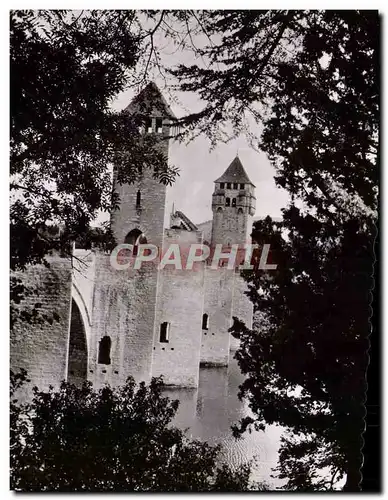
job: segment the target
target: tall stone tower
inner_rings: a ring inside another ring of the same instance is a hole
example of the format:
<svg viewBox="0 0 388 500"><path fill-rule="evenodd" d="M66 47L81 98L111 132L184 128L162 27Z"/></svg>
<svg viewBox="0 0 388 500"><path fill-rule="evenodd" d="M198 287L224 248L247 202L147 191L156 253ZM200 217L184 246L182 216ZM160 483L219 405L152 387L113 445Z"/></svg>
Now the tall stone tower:
<svg viewBox="0 0 388 500"><path fill-rule="evenodd" d="M250 315L249 307L245 307L246 296L243 296L243 306L234 297L237 286L239 292L243 293L245 284L235 270L219 266L215 269L207 267L205 274L205 287L204 314L207 321L203 323L201 343L201 364L208 365L228 366L231 343L229 330L231 326L233 314L238 313L244 310L244 319ZM254 187L238 157L236 157L229 166L221 177L216 180L212 201L213 219L212 226L211 247L221 243L224 252L228 252L227 248L237 244L242 247L245 243L249 243L255 206ZM235 265L239 265L238 260Z"/></svg>
<svg viewBox="0 0 388 500"><path fill-rule="evenodd" d="M97 254L93 314L93 332L89 358L90 378L96 386L108 383L115 385L124 383L130 374L138 381L143 380L148 381L151 375L153 339L159 276L156 261L141 266L140 270L136 270L131 267L127 270L116 270L110 265L109 255ZM165 209L166 187L154 178L154 168L142 165L141 175L133 184L119 184L117 169L114 173L114 189L119 195L119 208L111 214L111 227L117 244L127 243L135 246L142 243L149 243L161 249L163 241L163 229ZM149 134L153 134L155 139L159 139L154 147L160 148L167 161L169 145L168 139L171 122L175 117L155 84L150 82L142 91L126 108L126 112L136 117L141 125L141 134L140 141Z"/></svg>
<svg viewBox="0 0 388 500"><path fill-rule="evenodd" d="M166 194L166 186L153 176L153 168L143 168L141 177L132 184L119 184L117 180L117 170L114 174L114 189L118 194L120 199L119 208L111 214L111 224L112 230L118 244L123 243L152 243L160 248L162 244ZM166 159L168 158L169 142L167 138L169 134L171 121L176 118L156 85L152 82L147 85L124 111L129 114L137 117L142 124L141 128L143 136L153 133L159 141L155 147L160 148Z"/></svg>
<svg viewBox="0 0 388 500"><path fill-rule="evenodd" d="M241 245L250 241L250 236L252 228L253 216L255 213L255 207L256 199L254 195L254 185L250 180L238 156L236 157L221 176L215 182L215 186L212 201L213 218L212 231L212 245L221 244L228 246L235 244Z"/></svg>

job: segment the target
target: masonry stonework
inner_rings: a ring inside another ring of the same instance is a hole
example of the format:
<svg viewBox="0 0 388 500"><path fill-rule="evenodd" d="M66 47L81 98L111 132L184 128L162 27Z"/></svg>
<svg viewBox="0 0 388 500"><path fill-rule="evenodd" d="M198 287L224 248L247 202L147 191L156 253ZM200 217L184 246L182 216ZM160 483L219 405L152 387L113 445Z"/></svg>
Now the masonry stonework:
<svg viewBox="0 0 388 500"><path fill-rule="evenodd" d="M191 244L223 245L226 252L234 244L243 245L249 241L255 207L254 187L237 157L216 181L212 201L213 219L196 226L182 212L172 211L169 229L164 229L166 189L146 168L135 184L119 184L114 172L113 186L120 198L119 206L111 215L111 225L117 244L130 243L137 249L142 242L157 245L159 257L151 262L142 262L140 269L134 269L135 255L129 255L129 268L119 270L112 266L110 254L97 250L73 249L73 259L49 257L51 267L32 266L18 276L35 291L35 295L25 300L24 307L39 300L43 312L59 314L56 322L39 324L17 323L11 338L11 369L25 368L33 383L46 390L49 384L57 387L63 379L78 385L89 379L97 388L107 383L114 386L123 384L130 375L137 381L149 381L151 376L163 375L165 384L172 390L177 387L198 388L200 364L217 367L227 367L231 351L236 344L229 331L234 314L251 327L253 306L245 294L246 285L236 268L241 262L237 261L233 270L224 265L211 268L210 261L196 262L192 270L186 269L186 259ZM148 106L148 126L144 133L160 134L159 146L168 157L168 135L171 122L175 117L154 84L127 107L127 113L138 111L142 98ZM160 268L159 262L171 244L176 244L183 256L182 270L170 265Z"/></svg>
<svg viewBox="0 0 388 500"><path fill-rule="evenodd" d="M28 294L20 305L20 310L31 311L35 304L40 304L39 312L54 319L50 322L46 321L36 322L17 321L11 333L10 342L10 366L16 373L21 369L26 369L31 383L24 388L29 394L34 384L41 389L48 389L50 384L58 388L61 381L67 378L71 300L72 272L71 259L62 258L58 256L48 256L47 260L50 266L38 265L29 266L25 271L14 273L17 277L21 278L27 290Z"/></svg>

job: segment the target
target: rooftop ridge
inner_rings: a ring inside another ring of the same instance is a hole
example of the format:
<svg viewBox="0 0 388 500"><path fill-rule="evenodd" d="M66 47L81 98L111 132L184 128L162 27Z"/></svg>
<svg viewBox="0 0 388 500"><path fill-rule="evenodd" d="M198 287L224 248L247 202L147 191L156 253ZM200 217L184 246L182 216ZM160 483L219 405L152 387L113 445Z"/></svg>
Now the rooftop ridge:
<svg viewBox="0 0 388 500"><path fill-rule="evenodd" d="M163 112L165 116L175 120L176 117L157 85L152 81L150 81L130 102L124 111L130 113L135 111L139 108L144 107L144 112L148 112L157 110Z"/></svg>
<svg viewBox="0 0 388 500"><path fill-rule="evenodd" d="M234 182L251 184L254 188L255 187L249 178L238 156L236 156L222 175L217 179L213 182Z"/></svg>

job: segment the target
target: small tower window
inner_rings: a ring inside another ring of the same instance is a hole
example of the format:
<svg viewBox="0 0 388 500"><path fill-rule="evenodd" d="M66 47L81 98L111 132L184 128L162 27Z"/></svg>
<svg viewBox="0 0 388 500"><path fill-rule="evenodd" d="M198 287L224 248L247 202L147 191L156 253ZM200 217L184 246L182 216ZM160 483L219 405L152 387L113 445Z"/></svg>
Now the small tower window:
<svg viewBox="0 0 388 500"><path fill-rule="evenodd" d="M227 183L227 189L231 189L231 183Z"/></svg>
<svg viewBox="0 0 388 500"><path fill-rule="evenodd" d="M163 130L163 119L161 118L156 118L156 126L155 124L156 132L159 134L161 134Z"/></svg>
<svg viewBox="0 0 388 500"><path fill-rule="evenodd" d="M145 121L145 131L148 133L152 133L153 129L152 124L152 118L147 118Z"/></svg>
<svg viewBox="0 0 388 500"><path fill-rule="evenodd" d="M236 207L236 198L233 198L232 201L232 207Z"/></svg>
<svg viewBox="0 0 388 500"><path fill-rule="evenodd" d="M244 189L245 188L245 184L243 183L240 184L240 189Z"/></svg>
<svg viewBox="0 0 388 500"><path fill-rule="evenodd" d="M209 326L209 318L207 313L203 314L202 323L202 329L204 330L208 330Z"/></svg>
<svg viewBox="0 0 388 500"><path fill-rule="evenodd" d="M227 197L225 203L226 207L229 207L230 205L230 199L231 198Z"/></svg>
<svg viewBox="0 0 388 500"><path fill-rule="evenodd" d="M168 343L169 341L169 335L170 327L170 323L166 322L162 322L160 326L160 337L159 341L162 343Z"/></svg>
<svg viewBox="0 0 388 500"><path fill-rule="evenodd" d="M225 185L226 184L222 182L221 184L220 182L220 189L224 189Z"/></svg>
<svg viewBox="0 0 388 500"><path fill-rule="evenodd" d="M141 206L141 194L140 190L137 191L136 200L136 207L138 210Z"/></svg>
<svg viewBox="0 0 388 500"><path fill-rule="evenodd" d="M110 365L111 363L110 353L111 351L111 338L108 336L103 336L99 343L98 362L100 364Z"/></svg>
<svg viewBox="0 0 388 500"><path fill-rule="evenodd" d="M243 214L243 209L241 208L238 209L238 214L241 215L239 214Z"/></svg>
<svg viewBox="0 0 388 500"><path fill-rule="evenodd" d="M217 209L217 213L222 213L223 211L222 207L218 207Z"/></svg>
<svg viewBox="0 0 388 500"><path fill-rule="evenodd" d="M234 189L238 189L238 183L234 183L233 187Z"/></svg>

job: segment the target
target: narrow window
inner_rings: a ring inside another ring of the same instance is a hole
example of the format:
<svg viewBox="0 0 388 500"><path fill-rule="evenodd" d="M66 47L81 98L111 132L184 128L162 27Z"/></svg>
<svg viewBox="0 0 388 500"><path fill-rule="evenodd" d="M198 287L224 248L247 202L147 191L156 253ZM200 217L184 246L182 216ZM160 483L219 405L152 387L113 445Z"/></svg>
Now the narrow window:
<svg viewBox="0 0 388 500"><path fill-rule="evenodd" d="M156 132L159 134L161 134L163 130L162 125L163 127L163 122L162 118L156 118L156 124L155 129L156 127Z"/></svg>
<svg viewBox="0 0 388 500"><path fill-rule="evenodd" d="M233 187L234 189L238 189L238 183L234 183Z"/></svg>
<svg viewBox="0 0 388 500"><path fill-rule="evenodd" d="M245 188L245 184L241 183L243 184L240 184L240 189L244 189Z"/></svg>
<svg viewBox="0 0 388 500"><path fill-rule="evenodd" d="M231 183L227 183L227 189L231 189Z"/></svg>
<svg viewBox="0 0 388 500"><path fill-rule="evenodd" d="M136 200L136 207L138 210L141 206L141 194L140 190L137 191Z"/></svg>
<svg viewBox="0 0 388 500"><path fill-rule="evenodd" d="M152 133L153 129L152 124L152 118L147 118L145 121L145 129L147 133Z"/></svg>
<svg viewBox="0 0 388 500"><path fill-rule="evenodd" d="M110 365L111 363L110 353L111 349L111 339L109 336L105 336L100 340L99 344L98 363L101 364Z"/></svg>
<svg viewBox="0 0 388 500"><path fill-rule="evenodd" d="M222 182L221 184L220 182L220 189L224 189L225 185L226 184Z"/></svg>
<svg viewBox="0 0 388 500"><path fill-rule="evenodd" d="M168 343L169 341L169 336L170 324L167 322L163 322L160 326L160 342L163 343Z"/></svg>
<svg viewBox="0 0 388 500"><path fill-rule="evenodd" d="M236 207L236 198L233 198L232 201L232 207Z"/></svg>
<svg viewBox="0 0 388 500"><path fill-rule="evenodd" d="M209 326L209 318L207 313L203 314L202 323L202 329L204 330L208 330Z"/></svg>
<svg viewBox="0 0 388 500"><path fill-rule="evenodd" d="M227 197L226 200L226 204L225 202L226 207L229 207L230 205L230 198Z"/></svg>

